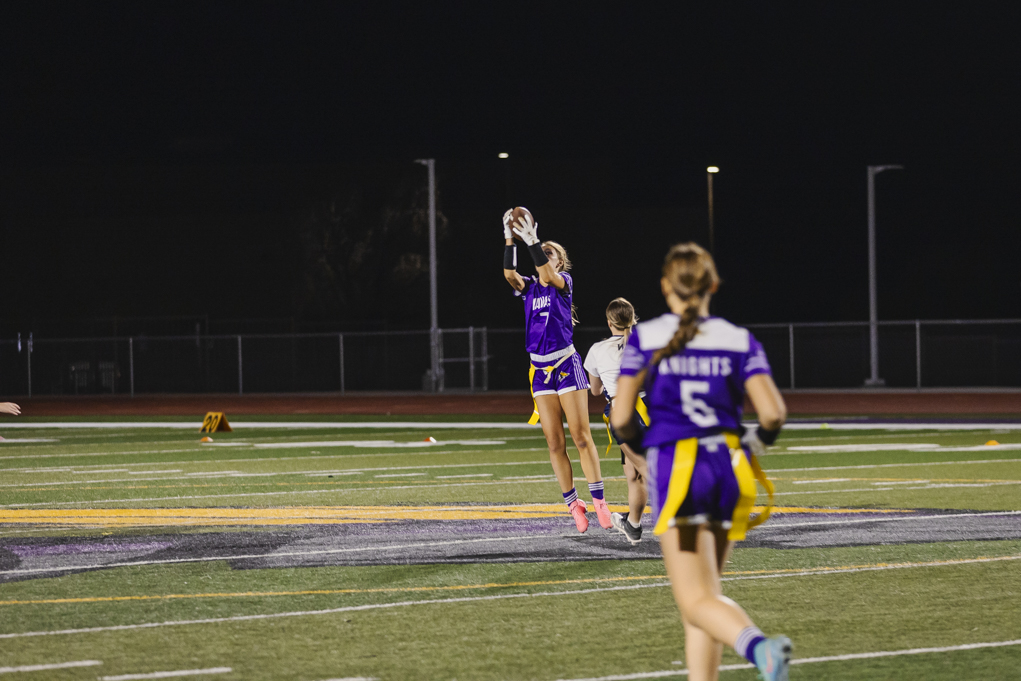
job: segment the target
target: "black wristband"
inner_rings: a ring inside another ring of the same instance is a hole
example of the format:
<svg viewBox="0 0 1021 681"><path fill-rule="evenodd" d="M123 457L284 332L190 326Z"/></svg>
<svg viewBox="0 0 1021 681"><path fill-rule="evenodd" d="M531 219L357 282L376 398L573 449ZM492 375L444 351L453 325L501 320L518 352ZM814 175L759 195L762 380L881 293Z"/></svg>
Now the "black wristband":
<svg viewBox="0 0 1021 681"><path fill-rule="evenodd" d="M536 267L540 267L548 263L549 261L542 248L541 243L536 243L528 246L528 250L532 257Z"/></svg>
<svg viewBox="0 0 1021 681"><path fill-rule="evenodd" d="M775 430L767 430L764 426L760 425L757 429L756 433L760 440L767 446L773 446L781 431L780 427Z"/></svg>
<svg viewBox="0 0 1021 681"><path fill-rule="evenodd" d="M517 250L515 245L505 245L503 266L504 270L516 270L517 262Z"/></svg>

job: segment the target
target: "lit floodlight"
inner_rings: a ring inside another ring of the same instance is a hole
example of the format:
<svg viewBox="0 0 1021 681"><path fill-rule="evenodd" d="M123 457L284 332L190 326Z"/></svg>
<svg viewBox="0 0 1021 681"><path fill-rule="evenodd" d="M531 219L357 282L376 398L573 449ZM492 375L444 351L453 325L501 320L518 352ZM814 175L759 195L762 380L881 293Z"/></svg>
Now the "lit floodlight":
<svg viewBox="0 0 1021 681"><path fill-rule="evenodd" d="M502 152L498 154L498 158L501 159L505 159L509 158L509 154L505 152Z"/></svg>
<svg viewBox="0 0 1021 681"><path fill-rule="evenodd" d="M710 166L706 169L708 173L717 173L719 172L719 168L715 166Z"/></svg>

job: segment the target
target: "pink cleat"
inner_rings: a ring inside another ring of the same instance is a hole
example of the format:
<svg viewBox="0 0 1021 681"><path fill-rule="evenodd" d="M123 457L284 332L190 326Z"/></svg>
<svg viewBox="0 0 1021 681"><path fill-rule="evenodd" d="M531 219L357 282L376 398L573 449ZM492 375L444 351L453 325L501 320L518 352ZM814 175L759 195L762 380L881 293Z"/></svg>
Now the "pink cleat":
<svg viewBox="0 0 1021 681"><path fill-rule="evenodd" d="M600 526L605 529L610 529L612 526L611 514L605 501L605 499L593 499L593 503Z"/></svg>
<svg viewBox="0 0 1021 681"><path fill-rule="evenodd" d="M587 507L583 501L578 499L569 506L571 514L574 518L577 528L580 533L584 533L588 529L589 523L585 514L587 510Z"/></svg>

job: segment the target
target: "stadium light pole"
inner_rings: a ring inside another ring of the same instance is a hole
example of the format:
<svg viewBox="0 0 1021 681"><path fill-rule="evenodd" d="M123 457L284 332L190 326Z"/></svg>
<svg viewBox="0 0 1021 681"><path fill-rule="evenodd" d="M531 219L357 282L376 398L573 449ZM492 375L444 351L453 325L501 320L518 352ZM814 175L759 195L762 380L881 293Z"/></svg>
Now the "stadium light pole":
<svg viewBox="0 0 1021 681"><path fill-rule="evenodd" d="M719 172L719 168L715 166L708 166L707 171L708 203L709 249L711 254L715 256L714 243L714 211L713 188L713 176Z"/></svg>
<svg viewBox="0 0 1021 681"><path fill-rule="evenodd" d="M903 169L903 165L869 165L867 169L868 221L869 292L870 319L869 323L870 335L870 376L865 382L866 387L880 387L885 386L885 382L878 374L878 329L876 248L875 225L875 196L874 181L875 175L886 170L894 170Z"/></svg>
<svg viewBox="0 0 1021 681"><path fill-rule="evenodd" d="M430 287L430 338L431 386L432 392L437 392L442 386L439 345L437 281L436 224L435 159L417 159L415 162L427 167L428 173L429 199L429 265Z"/></svg>

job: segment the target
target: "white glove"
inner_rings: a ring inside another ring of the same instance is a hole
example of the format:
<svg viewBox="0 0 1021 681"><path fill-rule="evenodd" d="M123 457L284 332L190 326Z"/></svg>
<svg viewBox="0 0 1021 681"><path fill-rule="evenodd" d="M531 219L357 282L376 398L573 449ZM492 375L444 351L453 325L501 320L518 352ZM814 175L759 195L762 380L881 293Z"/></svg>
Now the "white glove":
<svg viewBox="0 0 1021 681"><path fill-rule="evenodd" d="M526 245L529 246L539 243L539 239L537 236L537 223L533 222L531 215L527 213L517 220L516 226L512 227L513 232L522 238Z"/></svg>
<svg viewBox="0 0 1021 681"><path fill-rule="evenodd" d="M741 439L741 444L745 446L754 456L759 457L766 455L766 446L759 437L756 429L748 429L744 436Z"/></svg>
<svg viewBox="0 0 1021 681"><path fill-rule="evenodd" d="M514 237L511 228L511 221L513 209L508 209L503 216L503 220L504 234L505 239L513 239Z"/></svg>

